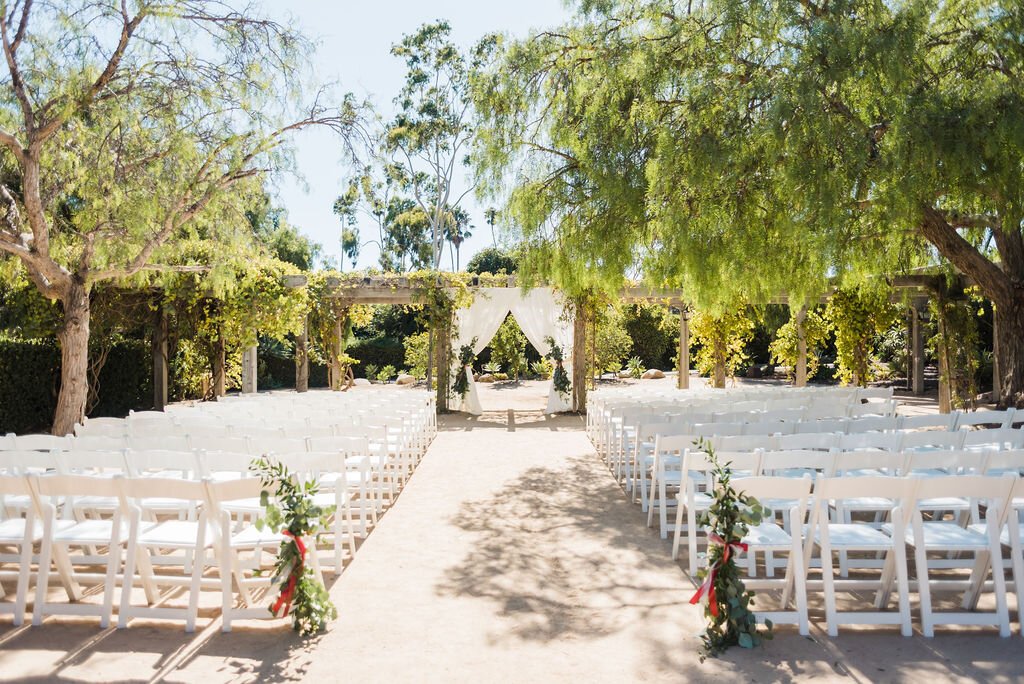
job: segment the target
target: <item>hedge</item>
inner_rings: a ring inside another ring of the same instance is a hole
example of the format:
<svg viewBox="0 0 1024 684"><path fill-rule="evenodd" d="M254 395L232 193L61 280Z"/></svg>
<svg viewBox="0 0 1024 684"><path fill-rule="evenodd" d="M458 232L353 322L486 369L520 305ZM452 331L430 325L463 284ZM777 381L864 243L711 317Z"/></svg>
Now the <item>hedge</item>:
<svg viewBox="0 0 1024 684"><path fill-rule="evenodd" d="M358 339L348 344L346 353L361 362L354 369L355 377L365 377L365 369L367 365L374 365L379 369L389 365L393 366L397 369L405 368L405 350L402 341L395 338L385 337L376 337L365 339Z"/></svg>
<svg viewBox="0 0 1024 684"><path fill-rule="evenodd" d="M0 433L22 433L47 430L52 422L60 386L60 350L55 340L16 340L0 338ZM100 374L99 386L100 397L90 416L122 416L134 409L152 408L152 369L148 346L143 341L124 341L114 345Z"/></svg>

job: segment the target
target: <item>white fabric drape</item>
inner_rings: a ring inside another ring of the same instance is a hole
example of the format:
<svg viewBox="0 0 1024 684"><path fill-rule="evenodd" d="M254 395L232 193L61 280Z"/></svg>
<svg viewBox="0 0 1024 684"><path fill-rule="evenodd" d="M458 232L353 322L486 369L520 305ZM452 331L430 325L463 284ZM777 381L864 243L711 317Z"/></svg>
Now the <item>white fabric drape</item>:
<svg viewBox="0 0 1024 684"><path fill-rule="evenodd" d="M508 313L512 313L529 341L542 356L550 353L550 347L544 340L550 336L561 346L566 360L572 357L573 329L571 321L563 320L563 299L549 288L535 288L523 293L520 289L508 288L480 288L475 291L474 301L470 306L456 311L455 322L457 332L453 350L455 354L475 337L474 353L479 353L490 343ZM467 374L469 390L455 408L478 416L482 413L477 390L470 371L459 369ZM551 413L570 409L569 399L556 394L552 384L545 413Z"/></svg>

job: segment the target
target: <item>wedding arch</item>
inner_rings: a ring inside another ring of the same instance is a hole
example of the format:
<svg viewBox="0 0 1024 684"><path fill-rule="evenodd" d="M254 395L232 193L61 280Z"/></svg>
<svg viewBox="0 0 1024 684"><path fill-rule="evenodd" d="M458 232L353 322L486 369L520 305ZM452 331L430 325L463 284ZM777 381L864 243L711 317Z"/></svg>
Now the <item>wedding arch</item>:
<svg viewBox="0 0 1024 684"><path fill-rule="evenodd" d="M466 345L473 344L473 353L477 354L489 344L509 313L514 317L530 343L542 356L551 352L550 337L562 350L566 359L571 359L574 339L573 323L565 313L565 301L561 294L550 288L540 287L525 290L514 288L481 287L475 290L472 304L455 312L455 332L453 348L456 352ZM479 416L482 410L471 367L457 369L457 373L465 373L469 389L464 396L456 398L455 409ZM545 414L572 410L571 396L556 392L553 381L549 390Z"/></svg>

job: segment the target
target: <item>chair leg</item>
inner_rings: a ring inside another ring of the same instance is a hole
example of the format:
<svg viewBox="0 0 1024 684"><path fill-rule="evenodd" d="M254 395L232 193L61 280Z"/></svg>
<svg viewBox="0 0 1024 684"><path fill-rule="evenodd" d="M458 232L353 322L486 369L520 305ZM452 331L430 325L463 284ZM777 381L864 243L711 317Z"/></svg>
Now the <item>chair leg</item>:
<svg viewBox="0 0 1024 684"><path fill-rule="evenodd" d="M672 560L678 560L680 542L683 526L683 521L684 507L681 499L677 495L676 516L675 528L673 534ZM680 497L682 494L682 490L680 490Z"/></svg>
<svg viewBox="0 0 1024 684"><path fill-rule="evenodd" d="M134 541L137 530L134 524L129 537L129 543L125 555L124 574L122 584L117 628L122 629L127 627L131 604L131 595L134 583L136 555L140 552Z"/></svg>
<svg viewBox="0 0 1024 684"><path fill-rule="evenodd" d="M24 620L30 574L30 570L33 547L31 538L26 538L21 545L19 560L19 570L15 598L13 621L15 627L22 625ZM33 516L29 515L27 521L27 528L31 529Z"/></svg>
<svg viewBox="0 0 1024 684"><path fill-rule="evenodd" d="M821 558L821 569L823 585L823 591L826 609L827 633L832 637L838 636L838 613L837 609L834 582L834 567L831 550L825 531L823 528L819 545Z"/></svg>

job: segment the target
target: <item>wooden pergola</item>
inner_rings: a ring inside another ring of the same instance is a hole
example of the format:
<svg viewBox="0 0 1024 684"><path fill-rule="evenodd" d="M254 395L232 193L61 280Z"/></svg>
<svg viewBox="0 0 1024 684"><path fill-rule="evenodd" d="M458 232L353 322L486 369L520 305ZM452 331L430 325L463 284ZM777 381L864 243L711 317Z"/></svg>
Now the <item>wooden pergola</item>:
<svg viewBox="0 0 1024 684"><path fill-rule="evenodd" d="M908 370L913 394L924 394L924 343L923 326L928 300L939 292L951 292L951 283L947 277L928 273L920 273L895 278L889 284L894 289L893 298L898 301L910 300L909 332L912 361ZM366 304L408 305L419 302L418 295L425 287L406 277L355 275L351 277L337 277L328 280L328 296L349 305ZM677 378L677 388L689 388L689 310L682 290L639 287L624 287L619 294L620 300L631 302L661 302L681 311L678 344L680 366ZM586 403L586 361L587 319L578 315L574 322L573 379L573 405L576 410L584 410ZM163 406L167 398L166 333L166 316L159 316L154 337L154 391L156 406ZM302 392L308 385L309 371L306 334L296 339L296 388ZM243 352L243 392L256 392L256 347L251 347ZM471 291L481 287L518 288L515 276L489 276L485 278L471 277L468 286ZM807 381L807 348L798 324L799 353L795 374L795 385L804 386ZM308 282L305 275L286 276L286 286L301 287ZM940 403L948 407L948 385L944 388L945 380L940 377ZM781 295L773 299L771 303L788 304L788 296ZM436 357L439 368L448 361L442 353ZM799 322L805 314L805 309L795 313ZM965 279L961 278L952 285L968 285ZM831 292L819 298L824 303ZM446 401L440 400L439 406L446 407ZM947 402L942 401L944 390Z"/></svg>

